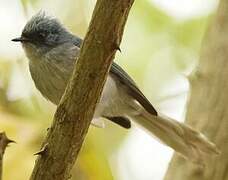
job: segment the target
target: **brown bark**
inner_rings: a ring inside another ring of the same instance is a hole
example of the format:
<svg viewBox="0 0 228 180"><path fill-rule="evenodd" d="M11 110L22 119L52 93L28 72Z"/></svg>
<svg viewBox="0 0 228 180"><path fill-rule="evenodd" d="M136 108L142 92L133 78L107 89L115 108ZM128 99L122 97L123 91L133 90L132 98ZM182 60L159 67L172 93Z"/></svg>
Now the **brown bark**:
<svg viewBox="0 0 228 180"><path fill-rule="evenodd" d="M188 104L186 118L186 122L201 131L217 144L218 148L221 150L221 154L216 157L210 157L205 167L203 168L198 167L184 160L178 156L174 155L164 180L228 180L228 109L227 111L228 103L228 41L227 37L228 31L228 0L221 0L219 7L206 35L202 47L201 55L199 63L194 74L190 77L191 93Z"/></svg>
<svg viewBox="0 0 228 180"><path fill-rule="evenodd" d="M53 123L43 144L43 149L39 152L39 156L36 162L31 178L31 180L64 180L70 178L70 172L75 162L88 129L95 109L96 104L99 99L110 65L114 58L115 53L119 46L128 14L134 0L98 0L95 7L90 25L81 49L80 56L75 66L73 74L55 114Z"/></svg>
<svg viewBox="0 0 228 180"><path fill-rule="evenodd" d="M15 142L14 141L9 139L6 135L5 132L1 132L0 135L0 180L2 180L3 164L3 158L5 150L9 143Z"/></svg>

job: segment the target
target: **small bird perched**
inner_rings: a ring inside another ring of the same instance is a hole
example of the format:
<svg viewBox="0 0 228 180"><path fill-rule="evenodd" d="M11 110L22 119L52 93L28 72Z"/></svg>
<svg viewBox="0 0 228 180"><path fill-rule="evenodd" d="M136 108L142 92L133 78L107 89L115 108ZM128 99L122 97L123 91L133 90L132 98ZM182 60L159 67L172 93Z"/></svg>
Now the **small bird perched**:
<svg viewBox="0 0 228 180"><path fill-rule="evenodd" d="M208 140L205 136L186 125L172 119L159 115L153 106L143 94L128 74L119 66L113 62L106 82L102 93L100 101L97 105L92 123L98 126L102 126L104 124L99 120L103 117L125 128L131 128L131 120L138 124L150 133L156 136L164 143L194 162L202 162L204 154L218 154L218 151L215 145ZM72 34L65 28L54 18L47 16L43 13L38 13L29 20L22 31L21 37L13 39L12 41L21 42L29 61L29 68L36 87L40 91L42 95L56 105L58 104L63 94L69 79L72 73L75 62L79 54L82 39Z"/></svg>

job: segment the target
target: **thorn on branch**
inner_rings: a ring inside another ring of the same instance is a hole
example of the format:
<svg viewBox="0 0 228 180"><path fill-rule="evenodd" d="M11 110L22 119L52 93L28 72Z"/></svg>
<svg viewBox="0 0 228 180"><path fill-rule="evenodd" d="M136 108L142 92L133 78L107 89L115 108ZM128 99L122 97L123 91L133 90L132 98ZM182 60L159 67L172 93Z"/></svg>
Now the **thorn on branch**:
<svg viewBox="0 0 228 180"><path fill-rule="evenodd" d="M120 51L118 52L122 52L118 44L116 42L114 45L114 49Z"/></svg>
<svg viewBox="0 0 228 180"><path fill-rule="evenodd" d="M35 155L39 155L44 156L42 155L46 154L48 148L48 144L45 144L40 151L39 151L33 154Z"/></svg>
<svg viewBox="0 0 228 180"><path fill-rule="evenodd" d="M8 144L12 143L16 143L14 140L8 139L7 138Z"/></svg>
<svg viewBox="0 0 228 180"><path fill-rule="evenodd" d="M6 148L10 143L14 143L16 142L12 140L7 137L5 132L0 132L0 179L2 179L3 163L3 156Z"/></svg>
<svg viewBox="0 0 228 180"><path fill-rule="evenodd" d="M16 143L16 142L12 140L7 137L5 132L1 132L0 135L0 151L1 155L3 155L7 146L11 143Z"/></svg>

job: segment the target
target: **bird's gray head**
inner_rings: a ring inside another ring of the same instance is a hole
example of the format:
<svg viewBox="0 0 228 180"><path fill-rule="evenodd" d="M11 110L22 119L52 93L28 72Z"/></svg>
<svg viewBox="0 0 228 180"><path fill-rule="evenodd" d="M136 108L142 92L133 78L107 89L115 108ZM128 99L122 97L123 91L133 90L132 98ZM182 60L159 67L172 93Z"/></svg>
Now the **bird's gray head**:
<svg viewBox="0 0 228 180"><path fill-rule="evenodd" d="M63 43L69 39L70 37L70 33L59 23L57 19L51 17L44 14L46 13L43 12L39 12L28 21L24 28L22 32L21 37L13 39L11 40L17 42L21 42L25 50L27 55L30 56L31 54L39 56L43 54L54 47L59 45Z"/></svg>

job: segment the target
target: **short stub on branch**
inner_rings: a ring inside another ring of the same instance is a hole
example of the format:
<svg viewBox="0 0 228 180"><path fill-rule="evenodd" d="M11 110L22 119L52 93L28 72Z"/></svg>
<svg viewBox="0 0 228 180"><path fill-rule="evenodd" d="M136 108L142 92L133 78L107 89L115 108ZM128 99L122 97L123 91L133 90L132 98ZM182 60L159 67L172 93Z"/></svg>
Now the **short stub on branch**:
<svg viewBox="0 0 228 180"><path fill-rule="evenodd" d="M0 180L2 180L2 174L3 160L3 156L6 148L10 143L14 143L16 142L12 140L7 137L5 132L0 132Z"/></svg>
<svg viewBox="0 0 228 180"><path fill-rule="evenodd" d="M0 156L4 156L2 155L4 154L6 147L9 145L7 144L14 143L16 142L12 140L7 137L5 132L1 132L0 135Z"/></svg>

